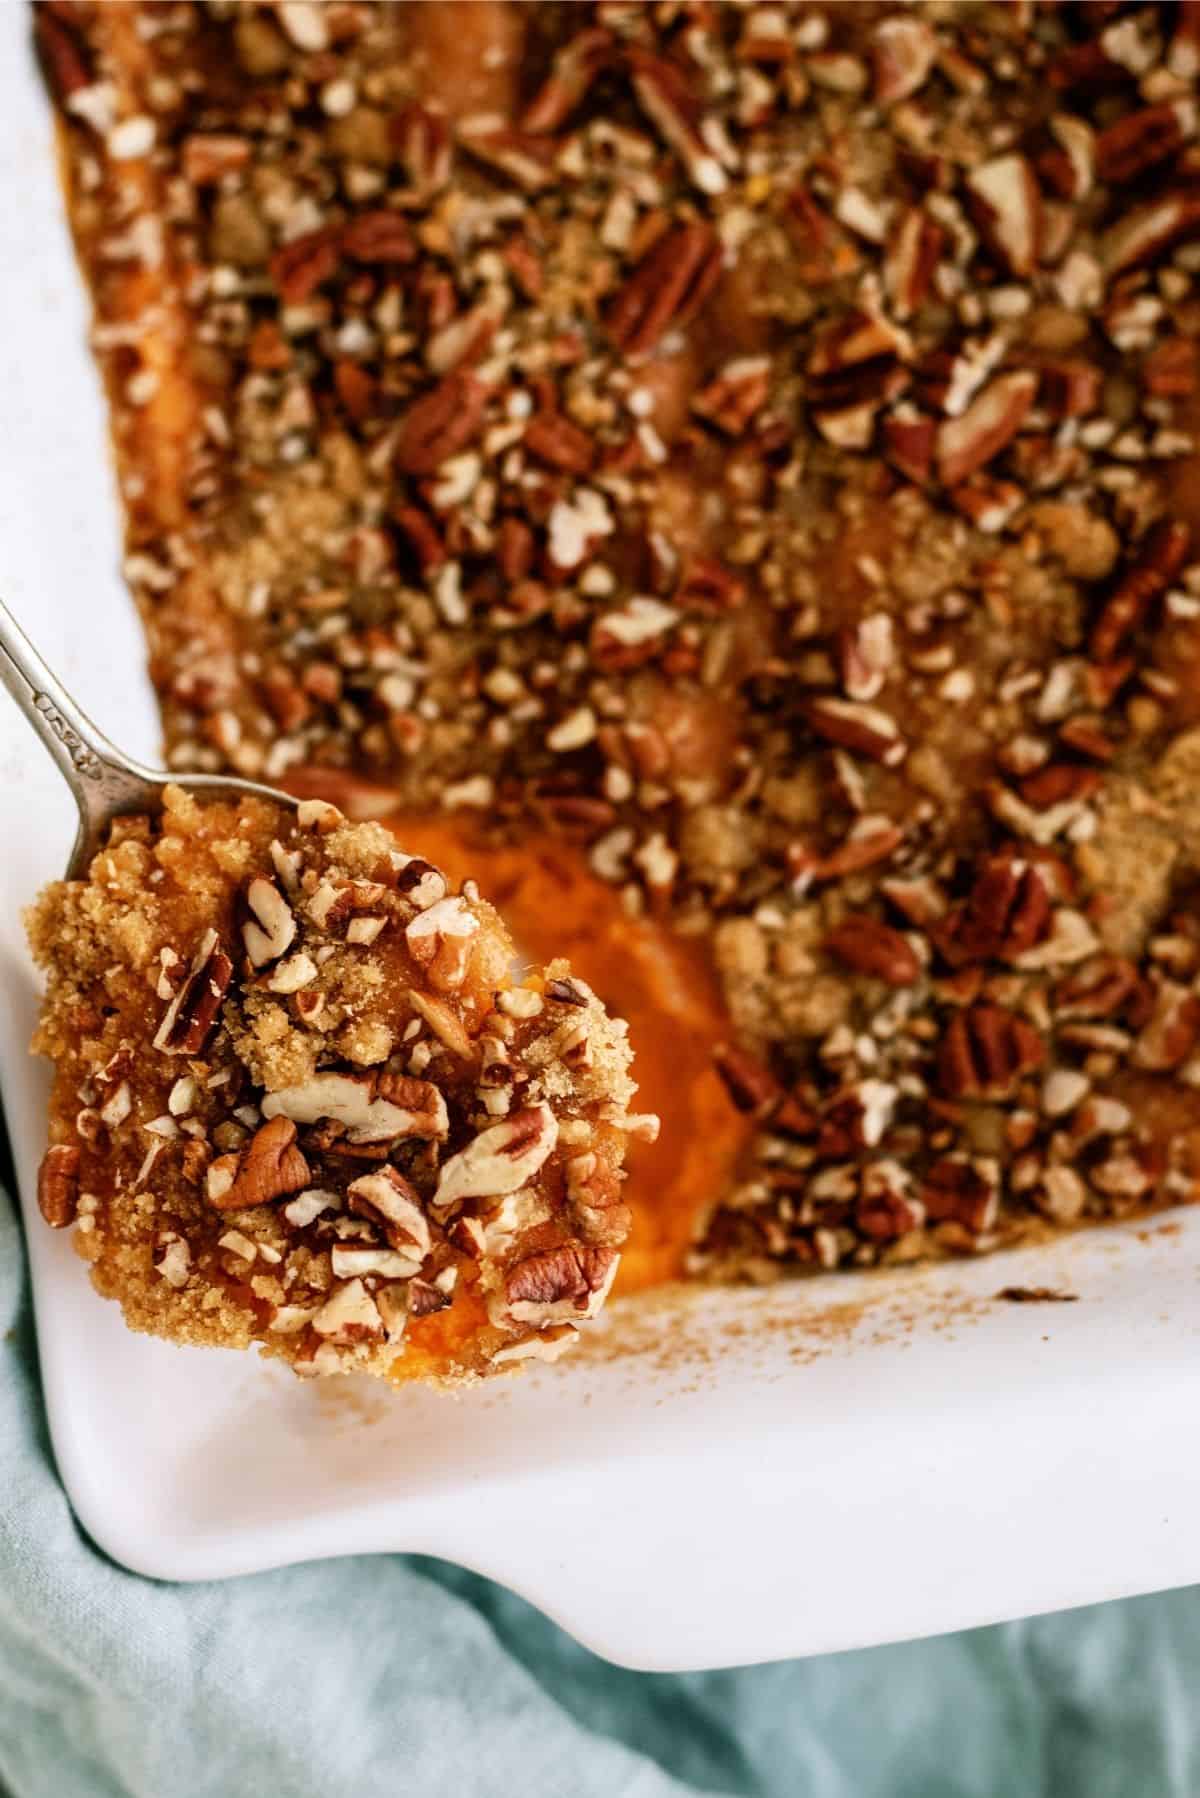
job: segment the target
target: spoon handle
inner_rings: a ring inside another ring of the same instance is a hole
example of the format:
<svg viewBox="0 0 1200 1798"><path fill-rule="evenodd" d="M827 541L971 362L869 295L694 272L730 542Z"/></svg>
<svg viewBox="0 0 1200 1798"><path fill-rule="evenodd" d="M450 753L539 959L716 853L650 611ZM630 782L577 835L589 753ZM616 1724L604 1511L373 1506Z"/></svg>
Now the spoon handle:
<svg viewBox="0 0 1200 1798"><path fill-rule="evenodd" d="M148 776L122 754L80 709L42 659L5 606L0 601L0 679L47 748L74 795L81 818L72 864L96 848L103 828L114 814L138 808L154 790Z"/></svg>

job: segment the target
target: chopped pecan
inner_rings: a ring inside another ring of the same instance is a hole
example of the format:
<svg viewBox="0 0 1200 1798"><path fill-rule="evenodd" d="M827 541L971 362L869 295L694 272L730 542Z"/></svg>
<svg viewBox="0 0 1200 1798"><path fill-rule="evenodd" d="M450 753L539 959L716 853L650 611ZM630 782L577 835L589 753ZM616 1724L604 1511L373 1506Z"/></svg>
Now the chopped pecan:
<svg viewBox="0 0 1200 1798"><path fill-rule="evenodd" d="M935 1162L927 1169L922 1183L921 1198L929 1221L955 1221L974 1234L981 1234L994 1227L999 1207L999 1183L990 1170L963 1157L948 1157Z"/></svg>
<svg viewBox="0 0 1200 1798"><path fill-rule="evenodd" d="M761 1118L766 1116L783 1093L780 1085L768 1068L741 1046L720 1043L713 1050L714 1065L738 1110Z"/></svg>
<svg viewBox="0 0 1200 1798"><path fill-rule="evenodd" d="M741 606L746 596L746 583L722 562L711 556L694 555L688 558L681 572L678 584L672 596L673 603L683 610L710 613L728 612Z"/></svg>
<svg viewBox="0 0 1200 1798"><path fill-rule="evenodd" d="M462 122L458 135L461 146L490 170L508 177L526 193L536 193L551 182L554 170L555 146L546 139L535 134L506 127L485 116L477 122Z"/></svg>
<svg viewBox="0 0 1200 1798"><path fill-rule="evenodd" d="M935 943L946 960L954 967L989 959L1012 960L1037 945L1049 934L1052 909L1050 892L1036 865L1005 854L984 860L966 903L952 911L933 931Z"/></svg>
<svg viewBox="0 0 1200 1798"><path fill-rule="evenodd" d="M1027 158L1017 153L1009 153L977 166L966 177L966 186L981 234L988 246L1018 279L1028 278L1035 269L1038 257L1042 204L1037 179Z"/></svg>
<svg viewBox="0 0 1200 1798"><path fill-rule="evenodd" d="M332 228L324 227L304 234L281 246L270 258L269 270L281 298L286 305L300 305L311 297L315 291L337 271L340 259L339 236Z"/></svg>
<svg viewBox="0 0 1200 1798"><path fill-rule="evenodd" d="M1153 200L1120 215L1101 240L1100 257L1105 275L1110 279L1147 261L1152 261L1182 238L1194 236L1200 229L1200 194L1178 190Z"/></svg>
<svg viewBox="0 0 1200 1798"><path fill-rule="evenodd" d="M877 1241L893 1240L922 1225L925 1215L923 1205L908 1194L909 1175L897 1162L886 1159L869 1164L864 1171L861 1191L856 1203L854 1217L856 1225L863 1234Z"/></svg>
<svg viewBox="0 0 1200 1798"><path fill-rule="evenodd" d="M766 357L745 357L727 363L718 373L691 401L692 410L733 438L744 434L756 414L766 402L770 384L770 360Z"/></svg>
<svg viewBox="0 0 1200 1798"><path fill-rule="evenodd" d="M526 109L520 121L522 130L536 135L558 130L581 102L594 82L613 60L617 44L613 34L604 27L589 27L575 33L556 53L548 75Z"/></svg>
<svg viewBox="0 0 1200 1798"><path fill-rule="evenodd" d="M481 382L468 372L455 371L424 395L410 408L402 423L396 453L397 464L404 472L416 476L432 475L445 460L465 449L478 435L482 427L487 391Z"/></svg>
<svg viewBox="0 0 1200 1798"><path fill-rule="evenodd" d="M981 469L1003 450L1019 430L1033 403L1038 384L1038 375L1030 371L1016 371L999 376L982 389L960 416L945 420L939 428L937 438L938 473L944 484L952 488Z"/></svg>
<svg viewBox="0 0 1200 1798"><path fill-rule="evenodd" d="M870 37L874 67L874 97L877 105L888 106L908 98L921 88L934 66L938 51L938 40L930 25L925 20L897 15L886 18L875 27Z"/></svg>
<svg viewBox="0 0 1200 1798"><path fill-rule="evenodd" d="M1159 523L1141 545L1133 565L1123 572L1102 608L1093 630L1089 646L1091 655L1099 663L1110 661L1129 635L1141 625L1154 601L1163 594L1186 560L1190 546L1189 528L1179 520L1167 519Z"/></svg>
<svg viewBox="0 0 1200 1798"><path fill-rule="evenodd" d="M402 108L391 120L389 130L391 140L414 188L423 194L429 194L444 186L449 178L452 156L452 146L448 124L444 114L414 102Z"/></svg>
<svg viewBox="0 0 1200 1798"><path fill-rule="evenodd" d="M1057 418L1071 418L1083 416L1097 409L1101 395L1101 370L1096 364L1077 358L1062 358L1043 363L1039 370L1038 402Z"/></svg>
<svg viewBox="0 0 1200 1798"><path fill-rule="evenodd" d="M1179 1066L1193 1050L1200 1036L1200 997L1178 983L1168 980L1162 982L1155 996L1153 1011L1134 1042L1131 1058L1135 1066L1162 1073Z"/></svg>
<svg viewBox="0 0 1200 1798"><path fill-rule="evenodd" d="M902 320L909 318L921 304L930 288L945 243L945 232L922 207L911 207L901 213L887 240L882 269L884 285L894 316Z"/></svg>
<svg viewBox="0 0 1200 1798"><path fill-rule="evenodd" d="M153 1040L153 1047L168 1053L195 1055L202 1049L214 1024L232 978L233 964L221 946L216 931L210 929L203 937L194 957L186 980L169 1003Z"/></svg>
<svg viewBox="0 0 1200 1798"><path fill-rule="evenodd" d="M884 452L889 462L902 474L917 485L924 486L929 480L932 472L938 429L936 422L926 415L919 414L911 418L891 415L882 422Z"/></svg>
<svg viewBox="0 0 1200 1798"><path fill-rule="evenodd" d="M723 193L728 184L722 165L700 128L705 114L685 70L677 63L634 46L629 51L634 93L642 109L680 159L696 187L711 197Z"/></svg>
<svg viewBox="0 0 1200 1798"><path fill-rule="evenodd" d="M47 1148L40 1165L37 1182L37 1202L43 1218L53 1228L63 1228L74 1221L78 1209L81 1151L77 1146L58 1144Z"/></svg>
<svg viewBox="0 0 1200 1798"><path fill-rule="evenodd" d="M405 930L405 941L411 956L426 972L431 984L443 991L456 989L462 985L467 973L474 939L479 930L479 921L459 896L439 899L410 921Z"/></svg>
<svg viewBox="0 0 1200 1798"><path fill-rule="evenodd" d="M889 766L895 765L904 759L907 747L891 715L867 704L833 697L824 697L804 702L802 709L813 732L826 740Z"/></svg>
<svg viewBox="0 0 1200 1798"><path fill-rule="evenodd" d="M605 1295L620 1259L612 1248L566 1243L555 1249L540 1251L516 1263L505 1279L505 1295L510 1316L518 1322L541 1323L556 1321L563 1315L591 1314Z"/></svg>
<svg viewBox="0 0 1200 1798"><path fill-rule="evenodd" d="M261 967L285 954L295 938L297 929L295 916L283 895L273 881L258 875L250 881L246 891L246 903L252 915L242 926L242 934L247 954L254 967Z"/></svg>
<svg viewBox="0 0 1200 1798"><path fill-rule="evenodd" d="M551 466L572 474L585 475L591 470L594 459L594 446L588 434L560 412L545 412L531 419L525 430L523 442L530 453Z"/></svg>
<svg viewBox="0 0 1200 1798"><path fill-rule="evenodd" d="M1140 375L1143 386L1150 395L1161 398L1177 399L1190 397L1197 388L1197 347L1194 341L1184 337L1171 337L1158 345L1143 359Z"/></svg>
<svg viewBox="0 0 1200 1798"><path fill-rule="evenodd" d="M898 987L913 985L921 975L921 961L902 932L867 914L849 914L828 935L825 942L826 950L855 971Z"/></svg>
<svg viewBox="0 0 1200 1798"><path fill-rule="evenodd" d="M571 1157L566 1164L567 1195L573 1219L581 1237L590 1244L613 1248L621 1247L628 1235L633 1220L630 1208L621 1202L621 1175L593 1152Z"/></svg>
<svg viewBox="0 0 1200 1798"><path fill-rule="evenodd" d="M413 1009L428 1025L439 1041L454 1054L464 1061L470 1061L474 1054L474 1046L462 1022L455 1011L444 1001L430 994L423 994L413 989L409 994L409 1001Z"/></svg>
<svg viewBox="0 0 1200 1798"><path fill-rule="evenodd" d="M1142 983L1132 962L1115 957L1100 957L1087 961L1085 965L1060 980L1054 989L1053 1000L1056 1017L1060 1019L1096 1019L1114 1017L1130 1005L1140 1003Z"/></svg>
<svg viewBox="0 0 1200 1798"><path fill-rule="evenodd" d="M851 700L867 702L877 698L895 662L893 623L890 614L879 612L867 616L839 633L837 644L842 683L845 693Z"/></svg>
<svg viewBox="0 0 1200 1798"><path fill-rule="evenodd" d="M1135 179L1147 169L1171 156L1195 130L1196 114L1194 102L1189 99L1169 101L1130 113L1116 120L1097 135L1095 145L1097 173L1105 183L1122 183Z"/></svg>
<svg viewBox="0 0 1200 1798"><path fill-rule="evenodd" d="M393 1249L409 1255L412 1261L408 1274L417 1272L433 1248L432 1235L416 1189L389 1163L352 1181L346 1190L349 1211L380 1225Z"/></svg>
<svg viewBox="0 0 1200 1798"><path fill-rule="evenodd" d="M702 223L678 226L650 250L618 295L609 313L608 326L613 341L627 356L640 356L650 351L669 328L682 328L698 314L721 275L723 251L713 229Z"/></svg>
<svg viewBox="0 0 1200 1798"><path fill-rule="evenodd" d="M376 1339L384 1334L383 1322L376 1302L358 1277L335 1286L332 1295L312 1319L312 1327L319 1335L347 1345Z"/></svg>
<svg viewBox="0 0 1200 1798"><path fill-rule="evenodd" d="M942 1091L950 1098L974 1098L1007 1095L1021 1076L1042 1064L1046 1048L1037 1031L1023 1018L1001 1006L985 1003L972 1006L955 1016L942 1037L937 1060L938 1081Z"/></svg>
<svg viewBox="0 0 1200 1798"><path fill-rule="evenodd" d="M194 187L215 186L224 176L241 171L249 163L251 146L248 138L230 133L192 133L183 141L181 156L184 176Z"/></svg>
<svg viewBox="0 0 1200 1798"><path fill-rule="evenodd" d="M206 1191L209 1202L221 1211L254 1207L301 1189L309 1183L310 1172L307 1160L296 1144L297 1130L291 1119L279 1115L262 1125L240 1153L220 1156L210 1164L206 1177Z"/></svg>
<svg viewBox="0 0 1200 1798"><path fill-rule="evenodd" d="M400 214L391 208L378 208L360 214L350 221L343 231L342 246L345 254L353 260L367 265L408 263L416 258L417 247L408 224Z"/></svg>
<svg viewBox="0 0 1200 1798"><path fill-rule="evenodd" d="M414 506L399 506L392 511L392 518L411 546L423 574L433 573L448 560L448 552L435 524L423 510Z"/></svg>
<svg viewBox="0 0 1200 1798"><path fill-rule="evenodd" d="M346 1135L335 1140L351 1151L360 1146L383 1144L403 1138L442 1139L448 1133L448 1118L442 1093L429 1082L374 1070L360 1073L318 1072L302 1083L266 1093L260 1104L265 1118L283 1117L308 1126L327 1119L343 1127Z"/></svg>
<svg viewBox="0 0 1200 1798"><path fill-rule="evenodd" d="M433 1204L441 1213L457 1208L467 1198L499 1197L517 1190L533 1178L552 1152L558 1138L558 1121L546 1103L515 1112L502 1122L480 1132L467 1146L446 1160L441 1169Z"/></svg>

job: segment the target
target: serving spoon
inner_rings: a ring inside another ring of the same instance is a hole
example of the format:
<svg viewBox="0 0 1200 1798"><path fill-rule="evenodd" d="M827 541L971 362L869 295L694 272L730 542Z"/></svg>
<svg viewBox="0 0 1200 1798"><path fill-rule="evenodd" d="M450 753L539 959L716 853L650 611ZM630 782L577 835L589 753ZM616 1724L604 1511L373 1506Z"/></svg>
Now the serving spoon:
<svg viewBox="0 0 1200 1798"><path fill-rule="evenodd" d="M128 814L158 815L163 809L163 791L168 784L206 798L234 800L251 795L292 809L299 803L292 795L260 783L213 774L169 772L142 764L117 748L82 711L38 653L6 607L0 601L0 679L45 745L71 790L79 810L79 824L66 873L68 879L82 878L105 840L113 819Z"/></svg>

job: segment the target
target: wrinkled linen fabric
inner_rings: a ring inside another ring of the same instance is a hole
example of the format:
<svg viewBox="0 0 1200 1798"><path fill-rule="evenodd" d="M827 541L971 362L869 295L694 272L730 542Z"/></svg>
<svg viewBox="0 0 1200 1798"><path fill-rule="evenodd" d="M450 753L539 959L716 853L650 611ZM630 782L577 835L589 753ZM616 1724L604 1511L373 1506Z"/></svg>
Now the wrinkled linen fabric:
<svg viewBox="0 0 1200 1798"><path fill-rule="evenodd" d="M95 1549L74 1520L57 1478L44 1421L21 1237L8 1199L0 1199L0 1784L14 1798L356 1798L371 1791L493 1798L678 1798L678 1794L801 1798L1190 1798L1200 1791L1200 1713L1189 1694L1200 1663L1200 1594L1188 1591L912 1644L749 1669L675 1676L628 1673L597 1659L521 1600L485 1581L443 1564L399 1556L355 1557L206 1585L169 1585L128 1574Z"/></svg>

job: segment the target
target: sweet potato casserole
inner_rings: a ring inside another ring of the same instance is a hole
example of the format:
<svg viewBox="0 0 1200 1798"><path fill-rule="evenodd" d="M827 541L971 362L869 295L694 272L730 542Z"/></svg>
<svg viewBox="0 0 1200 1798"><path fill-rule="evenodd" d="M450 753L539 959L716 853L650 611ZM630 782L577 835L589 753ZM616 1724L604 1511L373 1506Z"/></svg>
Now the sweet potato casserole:
<svg viewBox="0 0 1200 1798"><path fill-rule="evenodd" d="M45 1L34 14L38 46L61 122L70 219L91 291L127 523L126 573L144 622L171 768L236 771L389 823L403 848L477 877L532 955L555 943L633 1030L644 1106L664 1114L662 1142L632 1150L630 1286L674 1275L751 1277L974 1253L1078 1223L1191 1199L1200 1163L1200 560L1194 560L1200 245L1200 5L934 0L921 4L597 0L596 4Z"/></svg>

